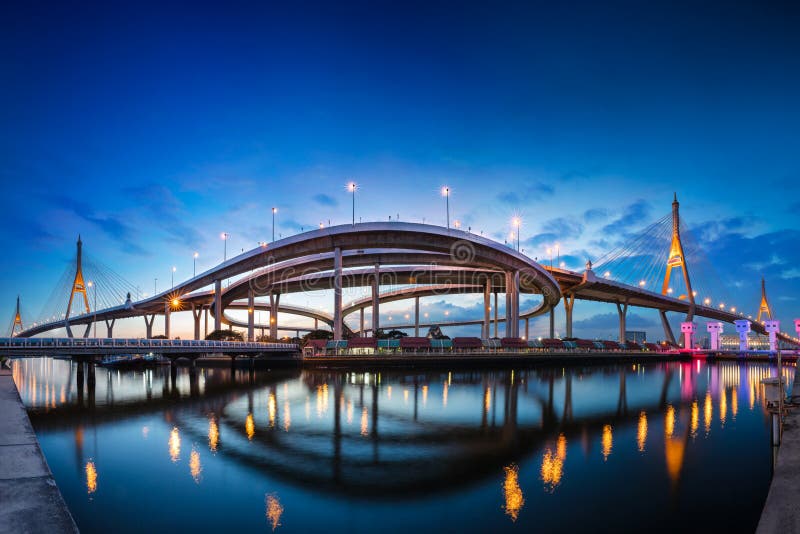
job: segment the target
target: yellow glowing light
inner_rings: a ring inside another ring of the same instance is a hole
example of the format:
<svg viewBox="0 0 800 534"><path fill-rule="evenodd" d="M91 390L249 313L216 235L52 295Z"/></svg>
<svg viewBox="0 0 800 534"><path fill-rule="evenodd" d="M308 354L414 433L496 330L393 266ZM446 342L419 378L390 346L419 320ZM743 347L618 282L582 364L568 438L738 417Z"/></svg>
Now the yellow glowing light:
<svg viewBox="0 0 800 534"><path fill-rule="evenodd" d="M613 445L613 438L612 429L611 425L606 424L603 428L601 439L602 451L603 456L603 460L606 461L608 457L611 454Z"/></svg>
<svg viewBox="0 0 800 534"><path fill-rule="evenodd" d="M89 460L85 467L86 481L87 491L89 495L97 491L97 474L96 467L93 461Z"/></svg>
<svg viewBox="0 0 800 534"><path fill-rule="evenodd" d="M190 454L190 462L189 460L190 473L195 482L196 483L200 484L200 477L202 470L199 453L193 449Z"/></svg>
<svg viewBox="0 0 800 534"><path fill-rule="evenodd" d="M685 448L685 442L679 438L669 438L665 440L665 460L668 474L673 485L677 483L683 463Z"/></svg>
<svg viewBox="0 0 800 534"><path fill-rule="evenodd" d="M248 413L245 423L245 428L248 440L252 440L255 434L255 429L254 418L252 413Z"/></svg>
<svg viewBox="0 0 800 534"><path fill-rule="evenodd" d="M704 406L704 430L707 435L710 431L713 414L711 393L708 390L705 397Z"/></svg>
<svg viewBox="0 0 800 534"><path fill-rule="evenodd" d="M428 393L428 385L423 385L422 388L422 401L423 407L426 406Z"/></svg>
<svg viewBox="0 0 800 534"><path fill-rule="evenodd" d="M390 399L391 399L392 393L392 386L387 386L387 398Z"/></svg>
<svg viewBox="0 0 800 534"><path fill-rule="evenodd" d="M725 389L721 387L720 394L720 402L719 406L720 412L720 423L724 426L727 416L727 393Z"/></svg>
<svg viewBox="0 0 800 534"><path fill-rule="evenodd" d="M667 438L671 438L674 434L675 420L675 410L672 405L668 405L664 421L665 435Z"/></svg>
<svg viewBox="0 0 800 534"><path fill-rule="evenodd" d="M711 299L709 298L705 298L704 300L704 304L706 305L710 305L711 303Z"/></svg>
<svg viewBox="0 0 800 534"><path fill-rule="evenodd" d="M503 490L505 503L504 509L506 514L511 518L514 523L517 520L519 513L525 503L523 494L518 479L518 466L512 463L509 467L504 467L505 475L503 486Z"/></svg>
<svg viewBox="0 0 800 534"><path fill-rule="evenodd" d="M173 308L177 308L180 304L180 300L177 298L173 298L171 302L171 304Z"/></svg>
<svg viewBox="0 0 800 534"><path fill-rule="evenodd" d="M212 453L216 453L218 445L219 439L219 432L217 423L213 415L209 419L208 441L209 447Z"/></svg>
<svg viewBox="0 0 800 534"><path fill-rule="evenodd" d="M641 411L639 415L638 425L637 430L637 447L639 452L645 452L645 447L648 429L647 417L645 412Z"/></svg>
<svg viewBox="0 0 800 534"><path fill-rule="evenodd" d="M284 407L284 411L283 415L284 421L284 431L288 432L290 428L291 424L291 414L289 402L285 400Z"/></svg>
<svg viewBox="0 0 800 534"><path fill-rule="evenodd" d="M403 392L404 404L408 404L409 395L409 391L408 389L404 389Z"/></svg>
<svg viewBox="0 0 800 534"><path fill-rule="evenodd" d="M735 419L738 413L738 393L736 388L733 388L731 392L731 406L733 418Z"/></svg>
<svg viewBox="0 0 800 534"><path fill-rule="evenodd" d="M448 397L448 392L449 386L447 382L445 382L443 388L442 399L443 407L447 407Z"/></svg>
<svg viewBox="0 0 800 534"><path fill-rule="evenodd" d="M699 407L696 400L692 402L691 411L691 425L690 430L692 438L696 437L699 424Z"/></svg>
<svg viewBox="0 0 800 534"><path fill-rule="evenodd" d="M266 516L273 532L279 526L281 526L280 520L285 508L281 504L276 494L268 494L265 496Z"/></svg>
<svg viewBox="0 0 800 534"><path fill-rule="evenodd" d="M173 427L172 431L171 431L168 443L170 457L172 462L177 462L180 457L180 451L181 441L178 429L177 427Z"/></svg>
<svg viewBox="0 0 800 534"><path fill-rule="evenodd" d="M552 493L559 484L563 477L564 462L566 458L567 450L567 442L564 435L560 434L557 441L555 454L548 446L543 455L542 464L540 470L540 475L546 491Z"/></svg>

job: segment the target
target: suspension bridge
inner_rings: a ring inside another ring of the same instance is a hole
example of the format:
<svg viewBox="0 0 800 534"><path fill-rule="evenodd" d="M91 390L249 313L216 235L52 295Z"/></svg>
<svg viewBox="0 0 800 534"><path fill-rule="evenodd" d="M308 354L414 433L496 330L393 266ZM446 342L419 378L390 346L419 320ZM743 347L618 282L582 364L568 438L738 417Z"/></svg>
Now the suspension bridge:
<svg viewBox="0 0 800 534"><path fill-rule="evenodd" d="M781 343L799 346L798 338L780 331L780 323L772 314L763 279L761 300L756 319L730 304L723 279L681 219L676 196L670 213L578 271L538 261L508 246L464 230L404 222L371 222L321 228L258 246L149 298L139 298L137 288L100 262L84 254L79 236L76 257L52 292L41 318L25 326L19 300L8 335L25 339L63 328L70 339L80 326L82 338L88 338L93 325L112 339L116 320L143 317L145 339L152 339L155 316L164 316L164 337L171 338L170 319L173 313L192 312L195 340L200 340L203 316L207 335L211 316L215 331L226 325L247 329L247 342L254 342L258 328L276 341L279 330L316 330L321 322L331 328L334 340L373 336L381 329L380 306L391 301L410 300L414 303L414 320L391 328L413 329L417 337L421 328L444 324L420 318L420 298L432 295L483 294L483 317L446 323L450 325L481 325L481 338L499 337L499 324L506 339L529 339L529 320L549 313L551 338L555 338L555 312L560 303L565 312L566 338L573 338L573 312L576 301L592 301L612 304L619 317L619 343L626 343L626 319L631 308L657 309L667 342L678 345L667 314L680 314L682 347L695 349L698 339L698 318L705 318L712 349L718 349L725 323L734 325L741 341L740 350L748 350L749 332L769 336L772 351ZM319 290L333 290L332 312L280 303L281 296ZM287 315L310 317L314 328L282 325L277 322ZM364 287L370 295L347 304L343 302L343 289ZM523 310L520 297L537 294L538 304ZM269 311L269 323L256 325L256 311ZM229 315L230 310L247 311L246 321ZM499 316L499 294L505 296L504 316ZM371 309L371 324L365 323L365 309ZM358 321L344 322L349 315L358 314ZM795 331L800 335L800 320L794 320Z"/></svg>

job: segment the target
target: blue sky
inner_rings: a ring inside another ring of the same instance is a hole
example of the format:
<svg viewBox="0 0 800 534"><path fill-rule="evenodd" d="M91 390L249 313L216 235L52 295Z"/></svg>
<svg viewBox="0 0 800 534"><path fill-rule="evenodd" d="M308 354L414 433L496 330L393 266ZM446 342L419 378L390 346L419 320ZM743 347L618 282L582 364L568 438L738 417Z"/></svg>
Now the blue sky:
<svg viewBox="0 0 800 534"><path fill-rule="evenodd" d="M452 218L502 241L514 211L523 215L522 247L532 256L543 257L554 241L574 269L668 212L674 190L679 194L684 218L745 307L757 311L760 275L766 276L772 303L785 325L799 315L800 261L800 137L796 128L800 118L800 9L789 3L658 3L654 2L474 4L416 3L299 3L294 6L239 2L220 4L83 4L7 2L0 9L1 64L0 176L4 186L0 231L5 257L0 272L0 299L10 316L17 293L27 314L36 318L71 258L77 233L82 234L87 252L144 290L169 279L173 264L178 278L190 276L194 251L201 270L223 259L220 232L230 232L229 253L270 239L272 205L279 206L276 232L286 236L330 219L333 224L350 220L347 180L358 181L357 216L367 220L396 218L444 224L445 213L439 187L450 184ZM606 335L609 306L576 305L577 335ZM643 329L660 336L652 313L635 310Z"/></svg>

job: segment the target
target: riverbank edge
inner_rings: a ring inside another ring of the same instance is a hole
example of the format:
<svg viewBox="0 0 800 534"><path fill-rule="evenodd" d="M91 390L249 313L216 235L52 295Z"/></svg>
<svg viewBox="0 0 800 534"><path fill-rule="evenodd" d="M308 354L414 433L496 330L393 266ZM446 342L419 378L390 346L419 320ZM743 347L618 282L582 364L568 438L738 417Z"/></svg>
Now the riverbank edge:
<svg viewBox="0 0 800 534"><path fill-rule="evenodd" d="M687 354L673 353L646 353L582 353L578 354L556 353L446 353L438 354L432 353L367 356L361 355L331 356L316 356L303 358L302 362L303 368L330 368L353 367L369 368L382 367L405 367L409 368L479 366L506 367L563 364L628 364L656 362L685 361L691 358Z"/></svg>
<svg viewBox="0 0 800 534"><path fill-rule="evenodd" d="M78 529L58 487L42 452L25 408L9 370L0 369L0 534L11 533L77 533Z"/></svg>
<svg viewBox="0 0 800 534"><path fill-rule="evenodd" d="M790 401L793 406L784 420L782 439L773 476L768 493L756 531L757 534L771 534L775 533L786 534L800 533L800 508L798 504L800 500L800 408L800 373L795 373L795 377Z"/></svg>

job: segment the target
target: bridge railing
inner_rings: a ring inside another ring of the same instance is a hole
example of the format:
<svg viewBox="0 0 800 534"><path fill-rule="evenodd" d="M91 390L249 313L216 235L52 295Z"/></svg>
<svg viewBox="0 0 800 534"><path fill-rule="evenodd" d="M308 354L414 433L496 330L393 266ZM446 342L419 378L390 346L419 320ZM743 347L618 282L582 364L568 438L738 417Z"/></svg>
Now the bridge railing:
<svg viewBox="0 0 800 534"><path fill-rule="evenodd" d="M0 338L0 348L9 349L36 349L59 348L131 348L154 349L164 348L207 349L219 349L223 350L238 349L245 349L254 350L270 348L278 348L287 349L296 348L296 344L286 343L275 343L228 341L182 340L123 338Z"/></svg>

